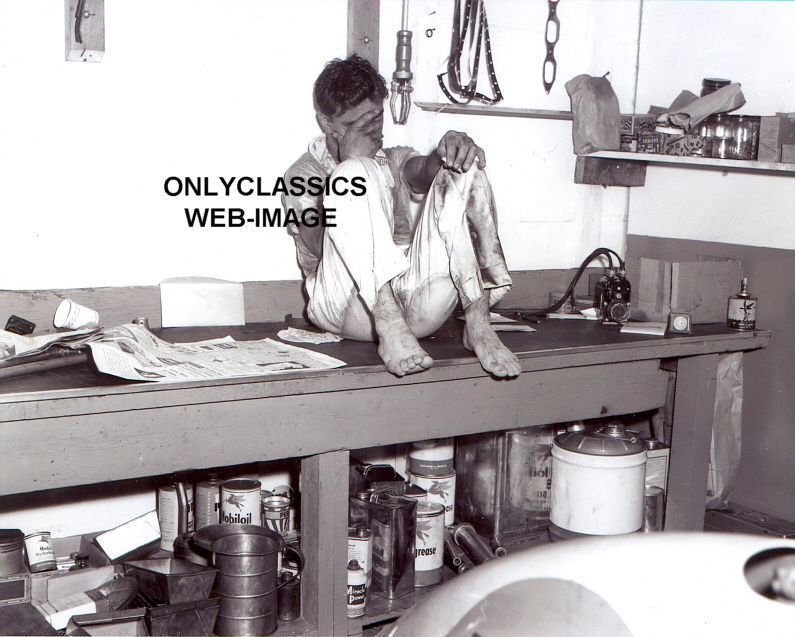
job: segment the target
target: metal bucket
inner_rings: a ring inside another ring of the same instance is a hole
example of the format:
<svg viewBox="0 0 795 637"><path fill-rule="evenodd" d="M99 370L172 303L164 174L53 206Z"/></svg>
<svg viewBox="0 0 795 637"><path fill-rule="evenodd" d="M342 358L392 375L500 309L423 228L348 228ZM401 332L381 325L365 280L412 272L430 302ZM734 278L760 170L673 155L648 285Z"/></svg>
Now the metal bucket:
<svg viewBox="0 0 795 637"><path fill-rule="evenodd" d="M194 542L199 546L212 552L214 565L218 570L212 594L220 598L220 607L214 629L215 635L232 636L269 635L277 629L277 582L280 552L285 549L282 535L257 525L219 524L205 527L195 533ZM290 547L298 556L300 567L304 564L300 552Z"/></svg>

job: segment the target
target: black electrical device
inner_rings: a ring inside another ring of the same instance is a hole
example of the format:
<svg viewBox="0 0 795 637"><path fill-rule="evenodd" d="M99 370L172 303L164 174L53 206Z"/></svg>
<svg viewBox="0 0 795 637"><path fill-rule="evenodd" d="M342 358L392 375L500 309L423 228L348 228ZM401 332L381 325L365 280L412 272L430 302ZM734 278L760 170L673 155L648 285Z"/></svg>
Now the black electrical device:
<svg viewBox="0 0 795 637"><path fill-rule="evenodd" d="M591 261L601 256L607 258L608 266L599 278L594 287L594 301L593 306L600 312L603 322L611 322L622 325L628 321L630 314L631 286L625 274L625 263L615 251L608 248L601 247L596 249L585 258L563 295L555 303L544 309L535 310L498 308L499 313L507 315L515 316L517 320L537 323L548 314L558 311L570 299L573 308L577 306L574 290L579 280ZM618 267L614 267L613 256L618 260Z"/></svg>
<svg viewBox="0 0 795 637"><path fill-rule="evenodd" d="M630 314L631 285L627 279L623 268L617 271L610 266L596 283L594 290L594 307L600 312L603 322L612 322L622 325L628 321Z"/></svg>

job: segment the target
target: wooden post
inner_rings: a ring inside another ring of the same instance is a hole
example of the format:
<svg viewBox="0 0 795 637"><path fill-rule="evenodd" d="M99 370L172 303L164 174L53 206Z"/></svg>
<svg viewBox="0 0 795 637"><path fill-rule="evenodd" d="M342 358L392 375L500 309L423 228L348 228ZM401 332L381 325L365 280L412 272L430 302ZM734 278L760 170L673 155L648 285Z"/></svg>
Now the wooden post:
<svg viewBox="0 0 795 637"><path fill-rule="evenodd" d="M348 636L348 624L345 599L347 583L346 566L347 562L348 477L349 453L346 449L320 454L303 459L301 463L301 544L306 562L302 578L302 605L304 618L316 627L317 635L327 636Z"/></svg>
<svg viewBox="0 0 795 637"><path fill-rule="evenodd" d="M380 14L380 0L348 0L347 45L347 55L357 54L370 62L377 68L379 64L379 36Z"/></svg>
<svg viewBox="0 0 795 637"><path fill-rule="evenodd" d="M715 401L718 354L679 358L677 372L667 498L665 530L703 530L706 501L707 479Z"/></svg>

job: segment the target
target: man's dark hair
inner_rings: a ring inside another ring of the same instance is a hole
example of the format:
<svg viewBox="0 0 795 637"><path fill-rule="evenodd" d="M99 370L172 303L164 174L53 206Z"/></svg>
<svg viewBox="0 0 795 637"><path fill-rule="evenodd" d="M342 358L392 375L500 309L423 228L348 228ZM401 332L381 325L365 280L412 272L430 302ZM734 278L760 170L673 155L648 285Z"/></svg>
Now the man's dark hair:
<svg viewBox="0 0 795 637"><path fill-rule="evenodd" d="M327 116L334 116L369 99L376 101L383 101L388 93L385 81L372 64L359 56L355 54L345 60L335 59L327 63L314 85L313 95L315 108Z"/></svg>

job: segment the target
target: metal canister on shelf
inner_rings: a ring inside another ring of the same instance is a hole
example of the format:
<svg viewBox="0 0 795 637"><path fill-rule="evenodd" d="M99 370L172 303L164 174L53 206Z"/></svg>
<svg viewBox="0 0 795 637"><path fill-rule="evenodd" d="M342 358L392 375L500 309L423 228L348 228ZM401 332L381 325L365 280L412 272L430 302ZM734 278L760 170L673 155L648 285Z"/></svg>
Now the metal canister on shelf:
<svg viewBox="0 0 795 637"><path fill-rule="evenodd" d="M57 568L57 564L55 555L51 540L51 533L47 531L38 531L25 536L24 541L28 564L29 569L31 573L35 573L54 570Z"/></svg>
<svg viewBox="0 0 795 637"><path fill-rule="evenodd" d="M20 529L0 529L0 576L16 574L24 569L24 556L23 558L24 535Z"/></svg>
<svg viewBox="0 0 795 637"><path fill-rule="evenodd" d="M220 488L221 506L221 523L232 524L249 524L261 526L260 501L261 484L259 480L245 479L234 479L223 482Z"/></svg>
<svg viewBox="0 0 795 637"><path fill-rule="evenodd" d="M300 617L300 577L289 571L284 571L279 575L277 593L277 599L278 619L281 621L291 621Z"/></svg>
<svg viewBox="0 0 795 637"><path fill-rule="evenodd" d="M414 442L408 456L408 471L416 475L429 476L442 476L449 475L454 469L454 443L452 438Z"/></svg>
<svg viewBox="0 0 795 637"><path fill-rule="evenodd" d="M348 561L356 560L363 570L365 574L367 587L369 589L372 582L372 542L373 534L371 530L366 527L348 527L348 549L347 553Z"/></svg>
<svg viewBox="0 0 795 637"><path fill-rule="evenodd" d="M262 525L283 535L287 533L290 529L290 516L291 498L285 495L270 495L261 500L262 514Z"/></svg>
<svg viewBox="0 0 795 637"><path fill-rule="evenodd" d="M220 487L223 481L211 475L209 479L204 481L198 482L195 487L195 495L194 518L196 530L212 524L218 524L220 521Z"/></svg>
<svg viewBox="0 0 795 637"><path fill-rule="evenodd" d="M366 578L363 570L356 560L349 560L347 568L347 618L354 618L363 616L365 612L367 596L366 591Z"/></svg>
<svg viewBox="0 0 795 637"><path fill-rule="evenodd" d="M415 586L420 587L437 584L442 581L442 574L444 558L444 542L445 528L444 521L445 507L439 502L418 502L416 515L415 566Z"/></svg>
<svg viewBox="0 0 795 637"><path fill-rule="evenodd" d="M160 548L167 551L173 551L173 545L176 538L183 533L194 531L193 502L193 487L179 482L157 488L157 515L161 533Z"/></svg>
<svg viewBox="0 0 795 637"><path fill-rule="evenodd" d="M430 476L419 475L409 472L409 481L421 487L427 491L426 502L440 502L445 508L444 524L447 526L454 524L455 512L455 496L456 474L454 471L446 475Z"/></svg>
<svg viewBox="0 0 795 637"><path fill-rule="evenodd" d="M735 145L733 149L733 158L744 160L755 160L757 157L761 117L748 115L736 115L732 116L736 126Z"/></svg>

